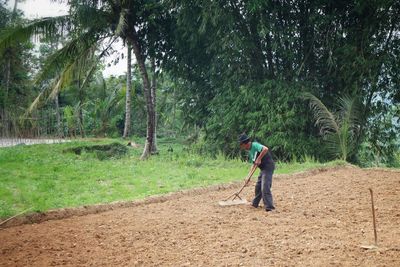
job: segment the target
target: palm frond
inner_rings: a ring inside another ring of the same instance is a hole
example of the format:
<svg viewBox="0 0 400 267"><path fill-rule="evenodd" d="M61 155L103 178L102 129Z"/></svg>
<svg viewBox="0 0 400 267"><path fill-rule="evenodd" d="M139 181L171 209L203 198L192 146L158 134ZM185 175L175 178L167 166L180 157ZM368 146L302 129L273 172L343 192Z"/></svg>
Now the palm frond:
<svg viewBox="0 0 400 267"><path fill-rule="evenodd" d="M26 111L23 117L28 117L32 112L32 111L36 109L40 102L42 98L44 98L46 93L49 92L46 89L46 87L43 87L41 91L37 97L34 100Z"/></svg>
<svg viewBox="0 0 400 267"><path fill-rule="evenodd" d="M91 66L89 67L87 72L80 87L81 89L86 87L87 84L92 77L96 70L98 65L99 60L93 60Z"/></svg>
<svg viewBox="0 0 400 267"><path fill-rule="evenodd" d="M45 64L39 74L36 76L35 81L37 83L50 77L54 75L54 72L59 72L64 66L70 62L82 57L82 55L86 50L91 49L91 47L99 41L96 35L96 31L91 30L82 34L68 42L64 47L57 51L53 54L46 60Z"/></svg>
<svg viewBox="0 0 400 267"><path fill-rule="evenodd" d="M65 63L59 74L53 81L49 86L45 87L42 91L30 106L27 112L28 114L37 108L41 100L45 98L53 98L63 89L68 87L75 79L76 73L82 69L81 66L86 64L84 61L88 60L88 52L84 53L77 54L77 58L70 59L69 62ZM93 48L88 49L93 51Z"/></svg>
<svg viewBox="0 0 400 267"><path fill-rule="evenodd" d="M73 11L74 17L79 23L80 27L84 29L87 28L97 27L98 29L102 28L103 29L109 26L108 20L113 13L109 8L105 7L105 3L94 3L98 1L79 1L79 3L73 6ZM96 22L94 26L94 21Z"/></svg>
<svg viewBox="0 0 400 267"><path fill-rule="evenodd" d="M98 47L98 43L101 42L100 40L95 44L92 45L92 47L88 48L80 58L81 59L86 59L79 62L81 70L82 69L86 69L87 70L84 78L82 83L81 84L81 89L85 87L88 82L93 76L98 66L98 64L103 57L107 54L112 45L117 39L118 38L113 38L109 43L97 57L95 55L96 50L97 52ZM103 83L105 83L104 79L103 78Z"/></svg>
<svg viewBox="0 0 400 267"><path fill-rule="evenodd" d="M55 57L48 65L44 72L51 70L54 64L59 70L58 64L62 63L64 58L68 59L68 62L64 64L63 68L56 82L50 87L47 89L51 92L49 96L50 98L54 98L62 89L68 87L74 80L79 79L83 81L80 84L80 89L84 88L87 84L97 68L98 63L105 53L105 50L96 57L95 53L97 50L98 42L92 42L89 47L83 47L86 48L82 51L77 51L77 54L73 58L69 58L69 56L63 56L63 50L56 54L59 58ZM37 78L39 79L42 78L44 74L41 74L42 77ZM74 46L73 44L68 46ZM105 49L107 49L111 46L109 46ZM75 39L75 43L77 42Z"/></svg>
<svg viewBox="0 0 400 267"><path fill-rule="evenodd" d="M349 131L354 132L352 133L357 134L360 128L362 117L362 106L360 102L357 97L356 97L345 96L340 98L341 121L343 123L348 123L348 125Z"/></svg>
<svg viewBox="0 0 400 267"><path fill-rule="evenodd" d="M54 84L54 86L49 88L50 93L49 98L53 98L64 88L65 88L71 84L74 79L74 74L75 62L72 62L66 66L63 70Z"/></svg>
<svg viewBox="0 0 400 267"><path fill-rule="evenodd" d="M61 90L68 87L71 83L77 79L82 80L79 89L83 89L87 84L94 74L100 60L106 54L106 50L110 48L111 44L114 40L96 57L95 53L97 50L97 43L93 43L91 47L88 47L74 58L73 58L65 65L60 74L51 85L47 89L50 98L54 98ZM43 97L42 93L34 102L30 107L29 112L31 112L37 107L40 102L39 102ZM104 79L103 81L104 85L105 86Z"/></svg>
<svg viewBox="0 0 400 267"><path fill-rule="evenodd" d="M122 10L121 10L117 27L116 26L115 35L117 36L121 36L127 27L127 20L128 10L124 9Z"/></svg>
<svg viewBox="0 0 400 267"><path fill-rule="evenodd" d="M347 158L354 155L356 147L357 138L360 133L361 126L362 122L362 104L357 97L343 96L345 97L340 98L340 103L341 119L340 121L342 130L340 134L341 134L342 138L346 144L347 148L346 152L347 152L346 156Z"/></svg>
<svg viewBox="0 0 400 267"><path fill-rule="evenodd" d="M339 99L338 105L339 107L338 116L336 116L326 108L326 107L321 101L311 94L307 93L302 97L310 101L310 105L313 111L316 120L316 124L320 127L323 134L327 150L333 158L339 158L342 160L346 160L355 153L355 137L360 124L360 116L361 112L360 105L356 98L345 96Z"/></svg>
<svg viewBox="0 0 400 267"><path fill-rule="evenodd" d="M327 150L327 152L332 159L338 158L343 159L343 148L341 145L340 135L336 133L331 132L329 133L328 133L324 136L325 146Z"/></svg>
<svg viewBox="0 0 400 267"><path fill-rule="evenodd" d="M30 38L35 36L38 37L52 37L63 32L64 29L71 26L70 23L70 15L63 15L65 16L52 17L48 17L34 20L26 24L22 24L15 26L11 28L7 28L1 31L0 36L0 53L2 53L9 47L21 42L26 42L30 40Z"/></svg>
<svg viewBox="0 0 400 267"><path fill-rule="evenodd" d="M311 101L310 102L310 107L313 111L313 115L316 121L316 125L320 127L320 128L322 135L324 135L330 132L337 132L339 131L339 127L336 121L335 115L327 109L327 107L316 97L313 94L309 93L304 93L302 96L303 99Z"/></svg>
<svg viewBox="0 0 400 267"><path fill-rule="evenodd" d="M29 107L26 112L25 115L31 114L34 110L38 108L39 105L43 99L54 98L57 93L67 84L70 82L72 75L71 76L72 70L72 64L66 66L59 76L58 76L51 82L50 86L44 86L42 90Z"/></svg>

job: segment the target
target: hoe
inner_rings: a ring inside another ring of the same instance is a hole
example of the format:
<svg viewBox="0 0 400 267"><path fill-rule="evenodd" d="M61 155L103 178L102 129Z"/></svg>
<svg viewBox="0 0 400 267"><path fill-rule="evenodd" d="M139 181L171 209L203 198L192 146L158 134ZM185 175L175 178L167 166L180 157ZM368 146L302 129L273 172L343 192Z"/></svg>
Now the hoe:
<svg viewBox="0 0 400 267"><path fill-rule="evenodd" d="M224 200L220 201L219 200L219 205L222 206L228 206L246 204L248 200L240 198L240 194L243 190L248 184L249 183L252 176L257 168L257 166L255 163L252 167L252 168L249 173L245 179L245 183L244 184L239 191L234 193Z"/></svg>

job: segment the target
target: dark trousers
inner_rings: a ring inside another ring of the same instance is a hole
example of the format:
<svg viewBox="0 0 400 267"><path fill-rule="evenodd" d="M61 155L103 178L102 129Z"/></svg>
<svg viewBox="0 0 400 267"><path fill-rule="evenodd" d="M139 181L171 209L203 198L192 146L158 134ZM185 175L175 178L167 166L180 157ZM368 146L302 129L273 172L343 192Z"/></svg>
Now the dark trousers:
<svg viewBox="0 0 400 267"><path fill-rule="evenodd" d="M261 170L255 187L255 197L252 203L254 207L258 207L260 201L263 199L264 206L266 210L270 210L275 209L273 202L273 199L271 191L272 182L272 178L274 170L274 168L269 169Z"/></svg>

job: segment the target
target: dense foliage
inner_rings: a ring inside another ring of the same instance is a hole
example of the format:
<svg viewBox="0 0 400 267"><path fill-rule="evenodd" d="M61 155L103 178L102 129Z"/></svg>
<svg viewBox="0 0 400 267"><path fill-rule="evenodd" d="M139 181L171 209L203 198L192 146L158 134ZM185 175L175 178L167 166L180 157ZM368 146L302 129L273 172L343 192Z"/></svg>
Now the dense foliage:
<svg viewBox="0 0 400 267"><path fill-rule="evenodd" d="M40 105L38 114L47 114L61 128L62 135L121 136L124 128L125 109L126 76L103 78L100 58L108 56L121 57L112 48L112 42L119 38L131 46L136 59L132 77L132 135L147 136L147 142L154 140L150 130L156 130L158 135L166 137L192 133L190 141L198 143L194 147L199 151L214 154L219 151L232 158L239 154L236 138L242 132L269 146L277 159L288 160L313 157L323 161L338 157L365 165L384 163L392 166L397 165L400 141L400 33L400 2L392 0L353 0L349 1L285 0L238 0L216 1L207 0L127 1L68 1L71 8L68 17L33 22L42 31L43 42L50 45L51 57L38 57L40 88L53 88L58 84L63 85L52 93L60 99ZM9 33L19 25L27 30L30 26L1 5L1 27L6 29L1 33L0 44L2 69L1 86L2 111L9 111L13 105L18 105L22 115L38 90L29 78L37 70L24 59L29 58L30 42L9 42L21 40ZM337 124L342 132L327 136L303 93L311 93ZM342 104L359 102L358 112L347 112ZM348 114L357 114L357 124L353 128L348 125ZM330 153L335 145L340 153ZM12 59L12 68L6 68ZM61 50L53 50L58 46L63 46ZM12 48L15 53L6 52Z"/></svg>
<svg viewBox="0 0 400 267"><path fill-rule="evenodd" d="M363 105L360 119L362 123L354 148L356 156L363 142L374 143L377 149L386 150L387 145L377 144L378 138L383 143L398 143L399 136L395 129L399 124L399 109L395 108L389 128L393 130L393 135L382 130L380 115L393 106L399 106L399 88L400 16L400 5L398 1L273 1L172 1L177 19L176 44L176 54L172 69L174 74L185 80L181 97L185 104L187 119L205 127L209 142L228 153L233 149L235 136L243 130L262 140L272 148L278 158L285 159L310 154L322 159L329 159L328 155L316 147L320 134L312 125L314 121L298 96L303 91L311 92L331 110L336 112L339 99L345 95L360 98ZM375 131L371 136L370 129ZM357 161L355 156L350 160Z"/></svg>
<svg viewBox="0 0 400 267"><path fill-rule="evenodd" d="M27 106L32 97L37 91L36 89L29 84L30 72L31 68L34 67L31 63L34 58L31 51L32 45L30 41L25 43L19 44L7 47L0 55L0 117L3 110L8 110L13 113L17 113ZM0 29L3 29L8 26L17 24L23 21L20 12L12 11L6 9L3 1L0 1ZM15 106L16 102L19 105Z"/></svg>

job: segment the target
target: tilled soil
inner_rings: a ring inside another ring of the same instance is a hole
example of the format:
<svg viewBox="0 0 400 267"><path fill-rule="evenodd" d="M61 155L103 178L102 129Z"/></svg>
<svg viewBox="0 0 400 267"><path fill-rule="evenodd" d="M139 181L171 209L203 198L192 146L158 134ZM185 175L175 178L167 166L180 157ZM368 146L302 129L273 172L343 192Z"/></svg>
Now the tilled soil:
<svg viewBox="0 0 400 267"><path fill-rule="evenodd" d="M181 195L163 202L146 204L125 208L120 208L100 213L47 221L37 224L26 224L0 230L0 266L218 266L400 266L400 172L383 170L365 170L349 167L289 176L274 176L273 193L277 211L270 213L265 212L262 207L255 209L248 205L220 207L218 201L228 196L240 187L188 196ZM377 221L378 249L365 251L360 245L372 245L374 240L370 194L368 188L373 188ZM244 190L243 196L251 200L254 189L252 185Z"/></svg>

